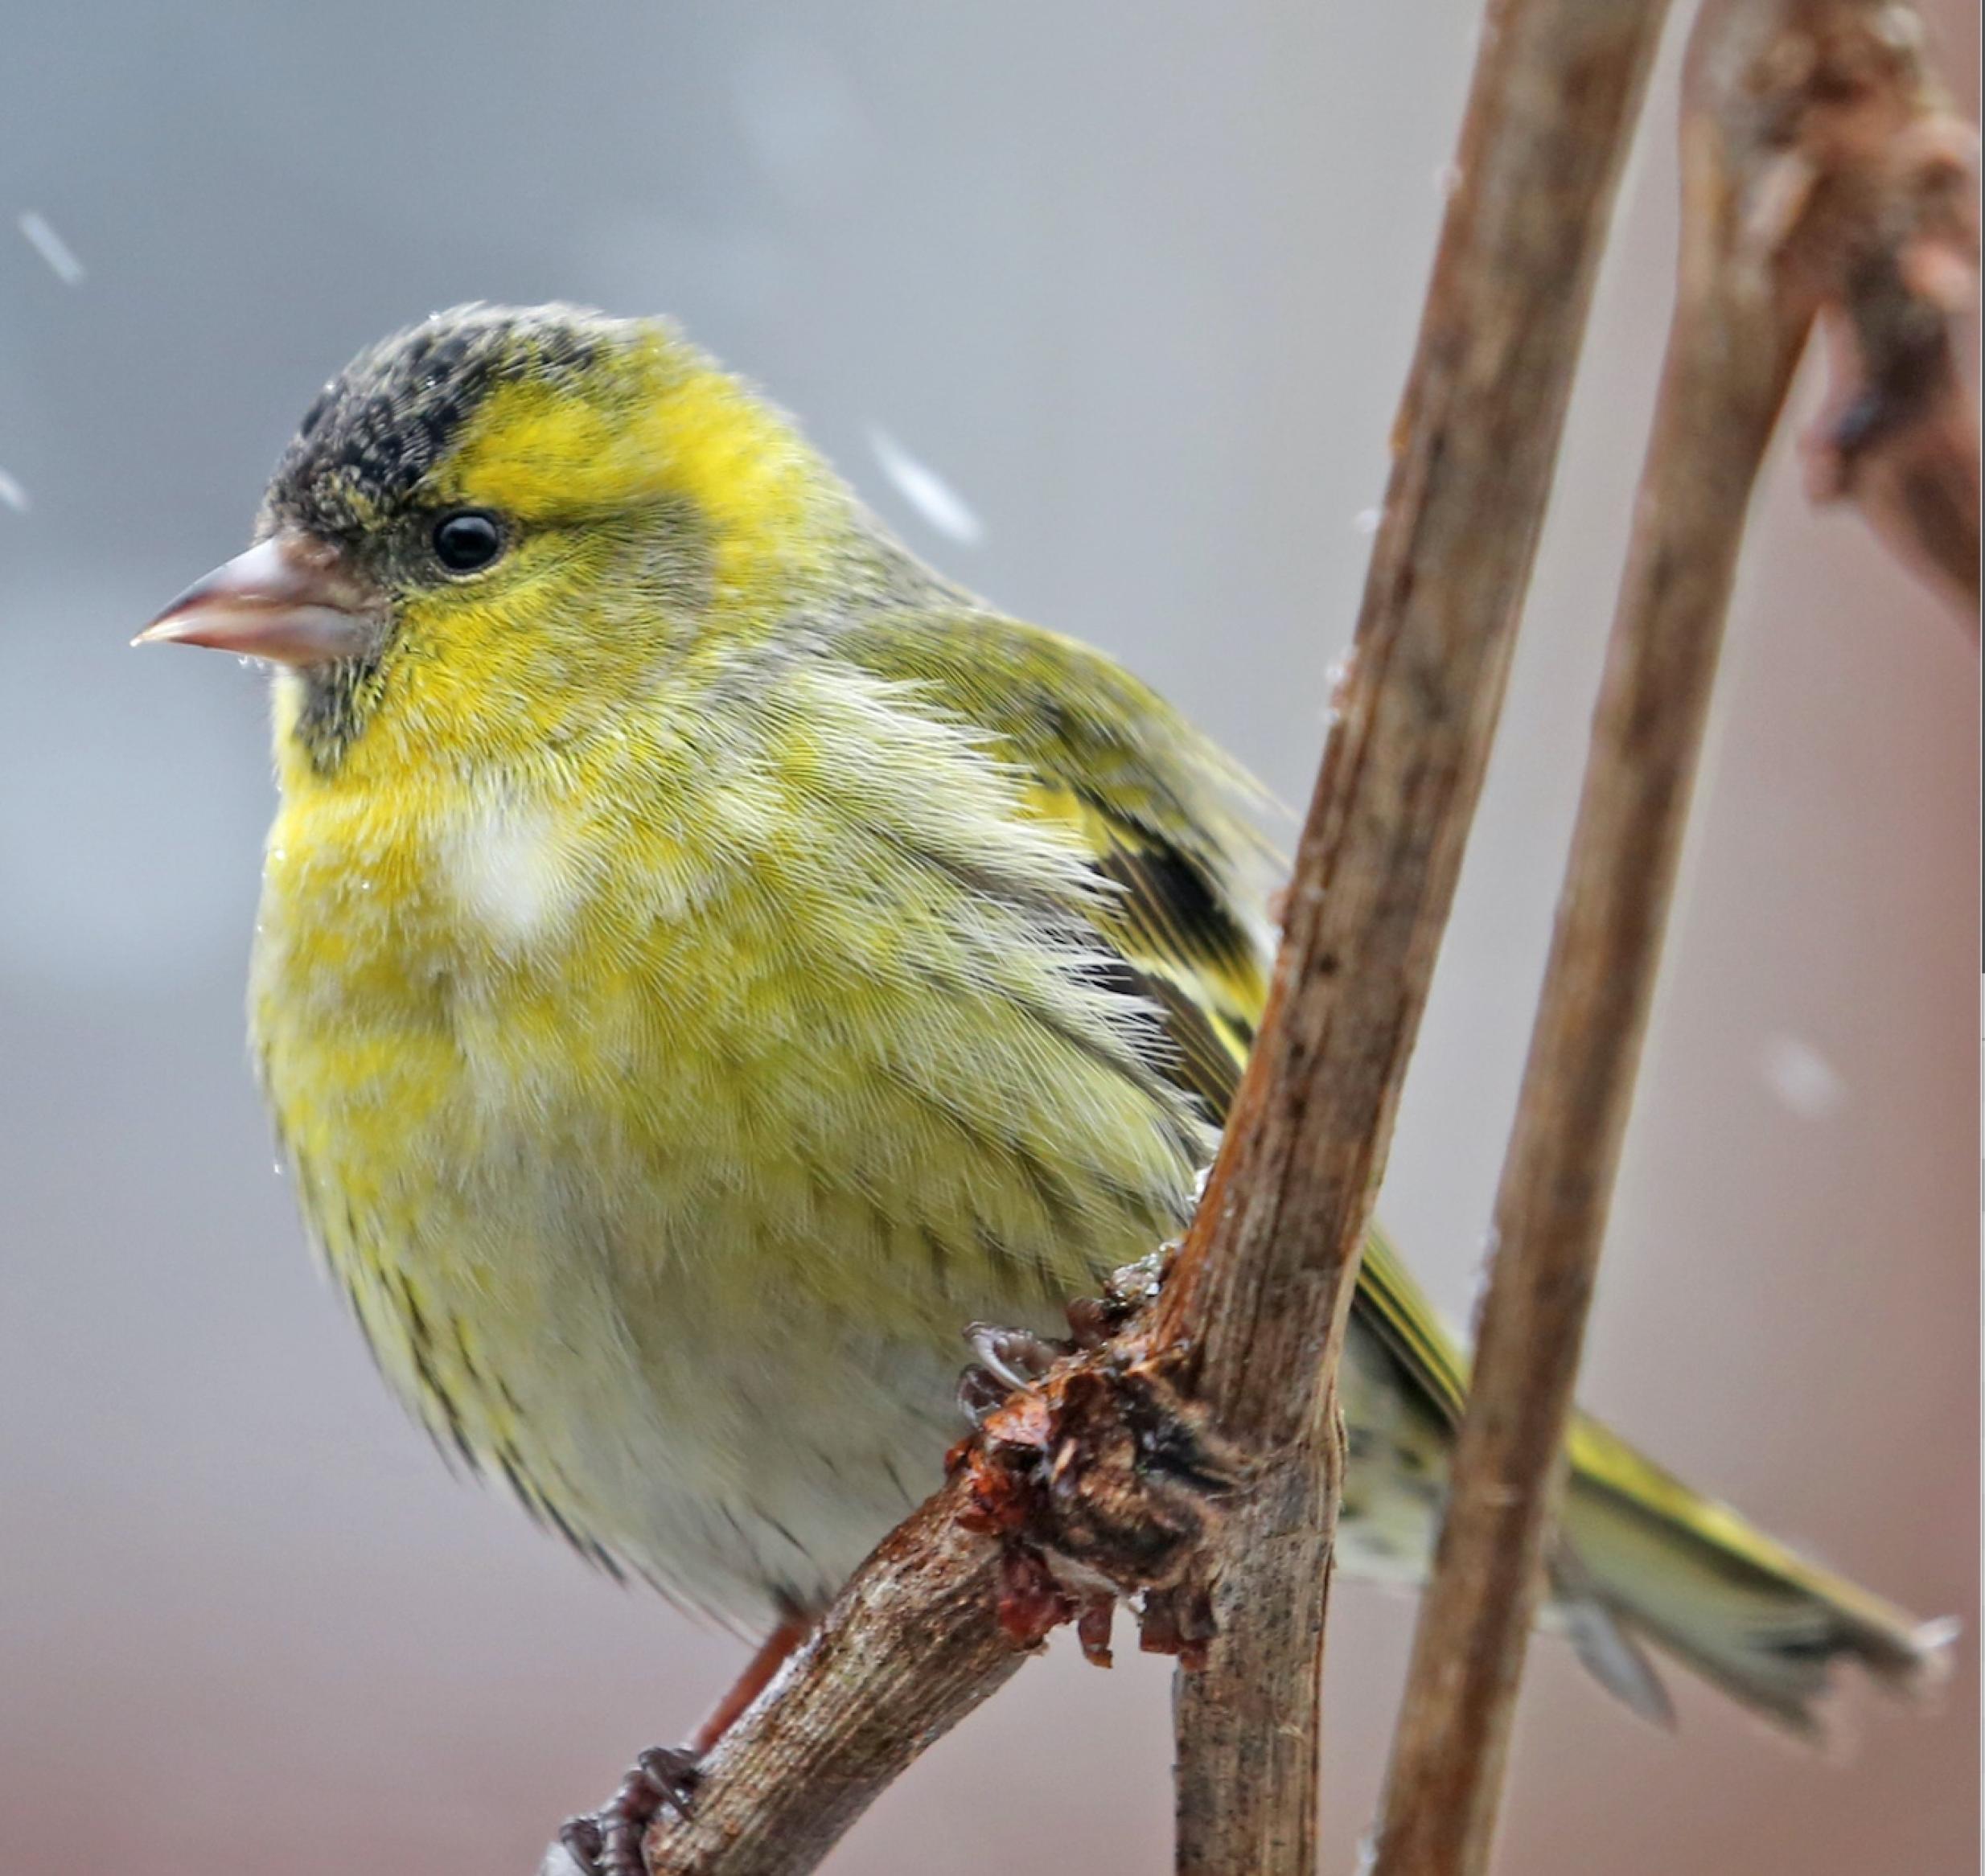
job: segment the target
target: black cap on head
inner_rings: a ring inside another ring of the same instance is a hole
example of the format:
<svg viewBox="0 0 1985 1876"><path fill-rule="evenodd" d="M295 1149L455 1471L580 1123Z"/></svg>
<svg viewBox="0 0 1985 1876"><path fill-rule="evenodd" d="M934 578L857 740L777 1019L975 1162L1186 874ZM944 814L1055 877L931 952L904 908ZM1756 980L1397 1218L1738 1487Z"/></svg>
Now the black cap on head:
<svg viewBox="0 0 1985 1876"><path fill-rule="evenodd" d="M521 310L477 303L445 310L367 349L324 388L307 411L274 471L265 504L269 518L332 540L353 536L410 500L492 386L509 378L555 376L586 369L628 325L590 310L558 304Z"/></svg>

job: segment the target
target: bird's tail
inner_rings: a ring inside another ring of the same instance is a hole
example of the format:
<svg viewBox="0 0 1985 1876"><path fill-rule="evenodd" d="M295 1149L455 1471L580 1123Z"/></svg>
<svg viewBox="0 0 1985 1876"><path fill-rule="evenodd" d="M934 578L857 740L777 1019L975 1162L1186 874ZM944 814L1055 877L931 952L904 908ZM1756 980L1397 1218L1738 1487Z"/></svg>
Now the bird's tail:
<svg viewBox="0 0 1985 1876"><path fill-rule="evenodd" d="M1802 1560L1723 1506L1700 1497L1597 1423L1581 1419L1572 1431L1561 1554L1555 1570L1557 1611L1587 1665L1638 1710L1659 1720L1668 1717L1665 1694L1634 1638L1644 1636L1745 1705L1798 1736L1816 1740L1824 1730L1820 1708L1837 1660L1857 1662L1884 1689L1915 1697L1944 1677L1955 1621L1922 1623L1845 1580Z"/></svg>

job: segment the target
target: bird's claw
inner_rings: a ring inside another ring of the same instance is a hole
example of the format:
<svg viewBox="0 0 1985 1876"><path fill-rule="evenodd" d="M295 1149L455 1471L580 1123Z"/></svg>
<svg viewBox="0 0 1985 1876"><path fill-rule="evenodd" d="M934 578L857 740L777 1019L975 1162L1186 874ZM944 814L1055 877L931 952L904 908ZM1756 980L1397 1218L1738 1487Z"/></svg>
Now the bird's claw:
<svg viewBox="0 0 1985 1876"><path fill-rule="evenodd" d="M642 1842L648 1826L665 1807L685 1817L701 1771L697 1754L684 1748L654 1747L643 1752L608 1802L599 1811L573 1816L560 1829L560 1842L584 1876L649 1876Z"/></svg>

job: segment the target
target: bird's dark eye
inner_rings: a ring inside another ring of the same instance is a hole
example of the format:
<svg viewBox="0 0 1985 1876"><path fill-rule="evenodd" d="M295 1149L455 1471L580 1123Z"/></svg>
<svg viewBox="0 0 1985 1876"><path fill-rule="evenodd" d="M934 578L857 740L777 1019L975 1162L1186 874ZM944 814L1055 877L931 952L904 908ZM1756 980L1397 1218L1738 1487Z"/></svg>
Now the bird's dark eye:
<svg viewBox="0 0 1985 1876"><path fill-rule="evenodd" d="M505 542L502 527L495 516L482 510L458 510L443 515L434 523L430 537L434 552L442 566L451 573L465 574L479 570L492 563L501 552Z"/></svg>

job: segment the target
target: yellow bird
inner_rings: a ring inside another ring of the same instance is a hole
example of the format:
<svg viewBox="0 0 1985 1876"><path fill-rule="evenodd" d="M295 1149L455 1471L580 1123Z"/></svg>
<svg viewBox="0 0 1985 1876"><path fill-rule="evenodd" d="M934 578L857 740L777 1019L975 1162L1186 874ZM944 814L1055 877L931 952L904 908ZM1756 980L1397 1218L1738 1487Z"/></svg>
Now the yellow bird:
<svg viewBox="0 0 1985 1876"><path fill-rule="evenodd" d="M179 599L142 638L220 647L271 662L281 806L269 838L249 1004L255 1051L306 1217L395 1387L434 1434L594 1560L770 1636L760 1677L882 1534L938 1481L969 1319L1054 1328L1062 1303L1180 1227L1262 1008L1268 855L1251 828L1242 773L1149 690L1093 650L994 612L895 542L785 417L665 324L557 306L444 312L364 353L315 400L273 478L250 549ZM1648 1716L1666 1714L1642 1637L1792 1731L1807 1734L1837 1659L1909 1689L1939 1666L1942 1633L1796 1557L1588 1421L1578 1425L1550 1612L1602 1681ZM1344 1376L1350 1459L1338 1545L1347 1570L1409 1580L1424 1574L1466 1365L1392 1249L1375 1234L1364 1262Z"/></svg>

